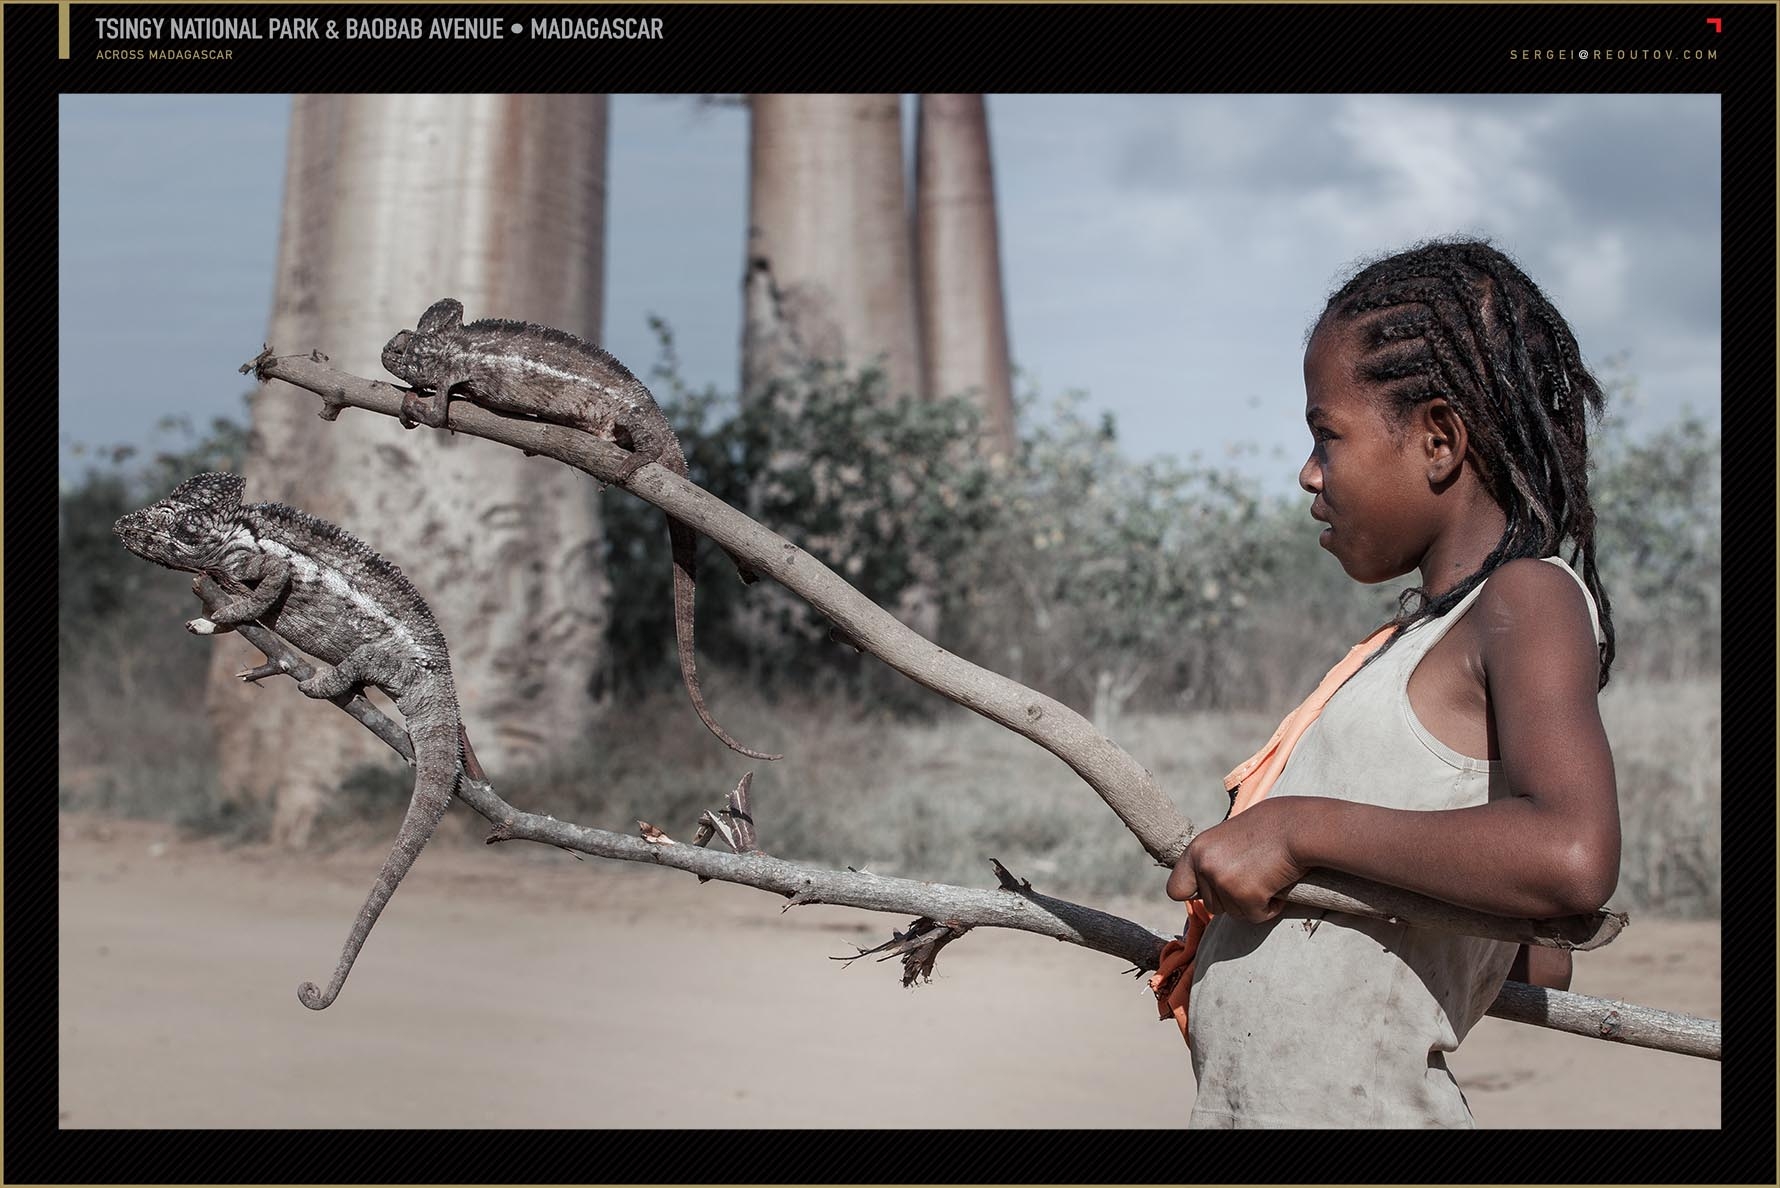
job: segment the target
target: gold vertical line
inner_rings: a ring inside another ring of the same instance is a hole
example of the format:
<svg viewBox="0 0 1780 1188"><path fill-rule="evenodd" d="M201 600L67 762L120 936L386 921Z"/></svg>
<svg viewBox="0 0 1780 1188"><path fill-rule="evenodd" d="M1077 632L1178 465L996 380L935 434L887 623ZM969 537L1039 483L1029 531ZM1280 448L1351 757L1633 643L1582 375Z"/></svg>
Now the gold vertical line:
<svg viewBox="0 0 1780 1188"><path fill-rule="evenodd" d="M60 59L68 59L70 55L70 0L61 0L58 4L58 55Z"/></svg>
<svg viewBox="0 0 1780 1188"><path fill-rule="evenodd" d="M0 294L0 389L3 388L4 364L3 331L4 327L4 297ZM0 226L4 219L4 176L3 151L0 151ZM0 252L0 293L3 294L4 266L3 252ZM66 21L63 22L64 35L61 41L63 56L67 55ZM4 671L3 648L0 648L0 684L3 684ZM4 29L3 8L0 8L0 41L3 41ZM4 126L3 97L0 97L0 129ZM3 410L0 410L0 445L3 445ZM0 557L3 557L3 527L0 527ZM3 810L0 810L0 840L3 840ZM0 524L3 524L3 495L0 495ZM3 559L0 559L0 586L3 586ZM3 730L3 710L0 710L0 730ZM3 742L0 742L0 760L3 760ZM0 150L3 150L3 133L0 133ZM3 87L0 87L0 96L3 96Z"/></svg>

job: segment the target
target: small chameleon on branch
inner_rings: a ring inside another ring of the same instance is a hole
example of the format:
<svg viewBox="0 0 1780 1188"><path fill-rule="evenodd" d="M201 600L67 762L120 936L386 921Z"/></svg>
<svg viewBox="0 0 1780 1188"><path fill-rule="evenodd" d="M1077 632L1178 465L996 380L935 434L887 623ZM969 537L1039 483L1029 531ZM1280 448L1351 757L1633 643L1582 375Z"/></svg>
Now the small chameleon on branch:
<svg viewBox="0 0 1780 1188"><path fill-rule="evenodd" d="M415 391L405 395L401 417L404 426L446 427L449 396L456 391L487 410L577 428L633 451L615 478L621 485L646 463L655 462L683 479L689 473L680 441L650 392L623 364L604 350L569 333L526 322L490 318L464 324L462 303L446 297L424 311L415 330L400 330L382 351L382 366L415 389L430 389L430 399ZM775 761L783 756L753 750L738 743L710 716L700 688L693 647L693 625L697 535L692 528L670 517L676 638L681 675L699 718L727 747L752 758Z"/></svg>
<svg viewBox="0 0 1780 1188"><path fill-rule="evenodd" d="M167 568L215 576L228 588L247 591L185 626L195 634L209 635L257 620L318 661L314 675L297 683L304 695L325 700L369 684L387 692L400 710L413 747L416 771L412 796L395 843L354 924L327 990L303 982L297 993L304 1006L318 1011L333 1003L378 916L441 820L464 770L477 771L461 721L445 640L424 600L394 565L344 529L279 503L241 504L244 480L237 474L204 473L187 480L162 500L119 518L113 531L132 553ZM253 682L281 671L267 664L236 675Z"/></svg>

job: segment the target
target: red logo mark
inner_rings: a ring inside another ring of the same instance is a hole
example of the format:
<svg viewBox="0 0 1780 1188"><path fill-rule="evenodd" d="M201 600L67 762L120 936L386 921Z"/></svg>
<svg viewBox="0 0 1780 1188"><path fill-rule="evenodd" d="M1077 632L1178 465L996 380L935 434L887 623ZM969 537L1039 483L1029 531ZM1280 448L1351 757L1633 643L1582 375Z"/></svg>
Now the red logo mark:
<svg viewBox="0 0 1780 1188"><path fill-rule="evenodd" d="M1706 18L1706 22L1714 26L1715 33L1722 33L1722 18Z"/></svg>

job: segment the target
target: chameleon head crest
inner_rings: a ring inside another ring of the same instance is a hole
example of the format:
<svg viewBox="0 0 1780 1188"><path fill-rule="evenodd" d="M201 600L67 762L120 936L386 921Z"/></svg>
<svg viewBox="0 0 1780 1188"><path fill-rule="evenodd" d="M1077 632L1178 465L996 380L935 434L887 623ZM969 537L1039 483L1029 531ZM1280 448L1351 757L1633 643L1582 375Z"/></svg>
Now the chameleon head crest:
<svg viewBox="0 0 1780 1188"><path fill-rule="evenodd" d="M432 354L439 350L439 344L433 341L434 336L461 326L464 306L456 298L443 298L432 305L421 315L416 330L401 330L388 341L382 351L381 362L386 371L411 384L420 383L416 377L431 372Z"/></svg>
<svg viewBox="0 0 1780 1188"><path fill-rule="evenodd" d="M418 332L425 334L438 333L461 325L464 308L461 302L453 298L443 298L432 305L422 314L418 324Z"/></svg>

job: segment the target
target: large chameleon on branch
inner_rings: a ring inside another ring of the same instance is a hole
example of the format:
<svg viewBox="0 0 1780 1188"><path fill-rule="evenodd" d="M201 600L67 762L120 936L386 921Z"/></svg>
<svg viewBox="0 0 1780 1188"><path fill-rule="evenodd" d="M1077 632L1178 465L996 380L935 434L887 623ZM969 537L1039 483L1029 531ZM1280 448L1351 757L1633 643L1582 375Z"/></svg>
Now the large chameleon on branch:
<svg viewBox="0 0 1780 1188"><path fill-rule="evenodd" d="M437 827L466 768L477 771L462 725L445 640L424 600L400 570L352 534L326 521L278 503L242 505L243 479L234 473L203 473L185 481L164 499L116 520L113 531L131 552L166 568L211 575L243 592L186 625L194 634L209 635L257 620L321 663L298 687L309 698L329 699L370 684L387 692L401 712L414 752L416 770L412 796L394 845L353 926L328 987L303 982L297 993L304 1006L321 1011L334 1001L379 915ZM270 664L237 675L256 681L282 670Z"/></svg>

